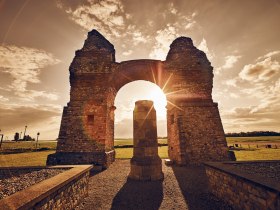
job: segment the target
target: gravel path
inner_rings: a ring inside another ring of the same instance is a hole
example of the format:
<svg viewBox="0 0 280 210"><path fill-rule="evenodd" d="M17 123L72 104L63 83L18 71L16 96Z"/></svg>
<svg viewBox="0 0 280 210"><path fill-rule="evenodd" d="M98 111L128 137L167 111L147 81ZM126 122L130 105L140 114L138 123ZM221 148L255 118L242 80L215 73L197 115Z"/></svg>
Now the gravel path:
<svg viewBox="0 0 280 210"><path fill-rule="evenodd" d="M207 179L203 167L169 167L163 164L163 168L164 178L163 182L159 181L153 182L143 182L127 180L130 169L130 165L129 160L116 160L108 169L91 177L89 183L89 196L75 209L104 210L110 209L115 210L154 210L158 209L175 210L187 209L194 210L208 210L231 209L231 208L210 194L207 189Z"/></svg>
<svg viewBox="0 0 280 210"><path fill-rule="evenodd" d="M66 170L64 169L36 169L38 170L30 169L20 169L16 170L6 170L0 171L0 199L1 199L15 193L39 182L52 177Z"/></svg>
<svg viewBox="0 0 280 210"><path fill-rule="evenodd" d="M249 163L235 164L231 164L238 168L244 171L249 174L257 174L261 176L266 178L270 178L274 179L279 182L280 182L280 161L276 161L278 162L259 162Z"/></svg>

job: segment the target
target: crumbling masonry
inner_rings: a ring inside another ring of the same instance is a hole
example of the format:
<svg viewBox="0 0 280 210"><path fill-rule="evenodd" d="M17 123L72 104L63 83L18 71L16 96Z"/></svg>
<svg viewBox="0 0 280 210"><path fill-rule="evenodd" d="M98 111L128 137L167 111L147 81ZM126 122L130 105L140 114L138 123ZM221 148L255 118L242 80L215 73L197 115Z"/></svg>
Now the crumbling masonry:
<svg viewBox="0 0 280 210"><path fill-rule="evenodd" d="M165 61L155 60L132 60L119 63L115 61L115 50L113 45L97 31L90 31L82 49L77 51L70 67L70 82L71 86L70 101L65 108L64 106L56 153L48 156L47 165L62 164L97 164L107 168L115 159L114 142L114 99L119 89L129 82L140 80L151 81L171 94L167 95L168 104L167 111L168 149L169 158L179 165L192 164L200 164L205 161L219 161L231 159L226 143L224 132L217 105L212 99L213 69L204 52L197 49L190 38L180 37L174 40L171 45Z"/></svg>
<svg viewBox="0 0 280 210"><path fill-rule="evenodd" d="M153 105L153 101L145 100L141 100L136 102L133 114L133 156L131 160L131 168L129 178L135 180L148 181L163 180L162 162L158 154L157 126L156 119L156 112Z"/></svg>

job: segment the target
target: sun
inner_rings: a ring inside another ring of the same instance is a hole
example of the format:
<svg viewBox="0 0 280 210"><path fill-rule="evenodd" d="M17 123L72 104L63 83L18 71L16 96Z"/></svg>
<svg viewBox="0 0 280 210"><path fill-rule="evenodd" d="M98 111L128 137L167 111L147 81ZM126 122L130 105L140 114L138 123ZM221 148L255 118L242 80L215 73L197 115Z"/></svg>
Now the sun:
<svg viewBox="0 0 280 210"><path fill-rule="evenodd" d="M157 88L153 88L148 96L148 99L153 101L154 102L154 106L156 110L158 116L163 117L167 116L166 115L166 104L167 106L166 96L162 90L158 87Z"/></svg>

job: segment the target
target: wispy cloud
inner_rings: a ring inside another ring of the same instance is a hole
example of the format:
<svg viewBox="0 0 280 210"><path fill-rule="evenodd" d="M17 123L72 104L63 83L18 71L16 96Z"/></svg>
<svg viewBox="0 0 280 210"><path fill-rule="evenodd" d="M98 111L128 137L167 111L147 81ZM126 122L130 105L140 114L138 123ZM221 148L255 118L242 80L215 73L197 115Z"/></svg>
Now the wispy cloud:
<svg viewBox="0 0 280 210"><path fill-rule="evenodd" d="M164 16L171 15L176 15L176 21L167 23L166 27L163 28L156 31L155 39L155 43L149 55L150 58L154 59L165 60L170 45L174 39L179 37L180 36L185 36L187 31L191 29L195 26L196 23L195 18L197 14L198 13L193 13L188 15L184 15L182 14L175 8L173 3L170 3L168 9L162 13L166 15Z"/></svg>
<svg viewBox="0 0 280 210"><path fill-rule="evenodd" d="M0 72L8 74L12 77L12 83L5 89L9 91L13 91L15 95L23 98L21 99L31 100L37 97L44 97L53 100L57 100L57 95L53 93L47 93L46 91L32 90L27 90L27 85L30 83L40 83L39 75L42 69L50 65L54 65L61 62L51 54L44 51L32 48L23 47L19 47L12 45L5 45L0 47Z"/></svg>
<svg viewBox="0 0 280 210"><path fill-rule="evenodd" d="M0 103L0 108L1 118L6 120L0 120L0 127L5 136L10 136L10 138L17 132L23 131L24 126L27 125L28 127L28 134L32 134L32 137L35 137L37 132L41 132L41 137L49 138L51 137L56 139L58 130L61 113L61 107L53 105L40 105L36 104L30 105L24 105L12 104L6 105Z"/></svg>
<svg viewBox="0 0 280 210"><path fill-rule="evenodd" d="M221 71L233 68L234 66L242 56L238 55L229 55L225 57L224 60L224 64L221 66L215 69L215 73L218 74L222 73L221 72Z"/></svg>
<svg viewBox="0 0 280 210"><path fill-rule="evenodd" d="M172 24L168 24L167 27L161 30L159 30L156 32L157 34L155 38L156 42L155 46L153 47L152 51L149 56L151 58L162 60L165 60L165 58L169 49L169 46L174 39L179 36L177 29L173 26L170 25Z"/></svg>
<svg viewBox="0 0 280 210"><path fill-rule="evenodd" d="M249 64L244 66L244 67L239 74L239 77L244 80L258 82L263 81L267 81L273 77L280 72L280 64L278 61L270 59L272 58L270 57L268 57L263 60L257 62L253 64Z"/></svg>
<svg viewBox="0 0 280 210"><path fill-rule="evenodd" d="M9 99L1 95L0 96L0 101L3 102L9 101Z"/></svg>
<svg viewBox="0 0 280 210"><path fill-rule="evenodd" d="M197 47L199 49L206 53L207 56L210 60L214 57L212 51L211 53L208 47L207 42L205 38L203 38L200 43Z"/></svg>
<svg viewBox="0 0 280 210"><path fill-rule="evenodd" d="M125 18L129 18L129 16L125 15L122 3L118 0L105 0L101 1L87 0L82 4L78 5L75 9L68 6L66 1L58 1L57 6L64 10L69 14L69 18L82 27L88 31L94 28L100 31L108 36L121 36L120 32L124 27Z"/></svg>
<svg viewBox="0 0 280 210"><path fill-rule="evenodd" d="M271 58L277 55L280 55L280 51L274 51L270 52L264 55L257 58L256 60L259 61L263 60L267 58Z"/></svg>
<svg viewBox="0 0 280 210"><path fill-rule="evenodd" d="M237 130L233 128L231 124L240 126L239 130L247 130L253 128L256 130L268 129L275 130L279 130L280 126L280 97L279 99L280 91L280 65L279 60L273 58L273 56L278 55L278 51L273 51L256 59L254 63L248 64L244 66L236 78L227 81L226 84L234 88L240 92L243 97L247 98L247 104L252 100L251 105L244 107L235 107L230 111L226 111L222 113L225 125L229 130ZM234 93L233 93L229 96L234 97Z"/></svg>

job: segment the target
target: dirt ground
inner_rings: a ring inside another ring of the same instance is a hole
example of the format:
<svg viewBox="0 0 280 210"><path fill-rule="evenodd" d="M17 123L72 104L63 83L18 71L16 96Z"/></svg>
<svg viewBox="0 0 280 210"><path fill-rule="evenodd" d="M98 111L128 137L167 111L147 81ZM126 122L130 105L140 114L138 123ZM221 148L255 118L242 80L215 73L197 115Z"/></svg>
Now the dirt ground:
<svg viewBox="0 0 280 210"><path fill-rule="evenodd" d="M116 160L108 169L90 177L89 186L89 196L75 209L105 210L109 209L116 210L152 210L161 209L172 210L170 209L178 210L182 209L199 210L205 209L210 210L227 209L231 209L231 208L208 192L206 175L203 167L189 167L167 166L163 163L164 181L145 182L126 180L130 170L130 164L129 160Z"/></svg>

